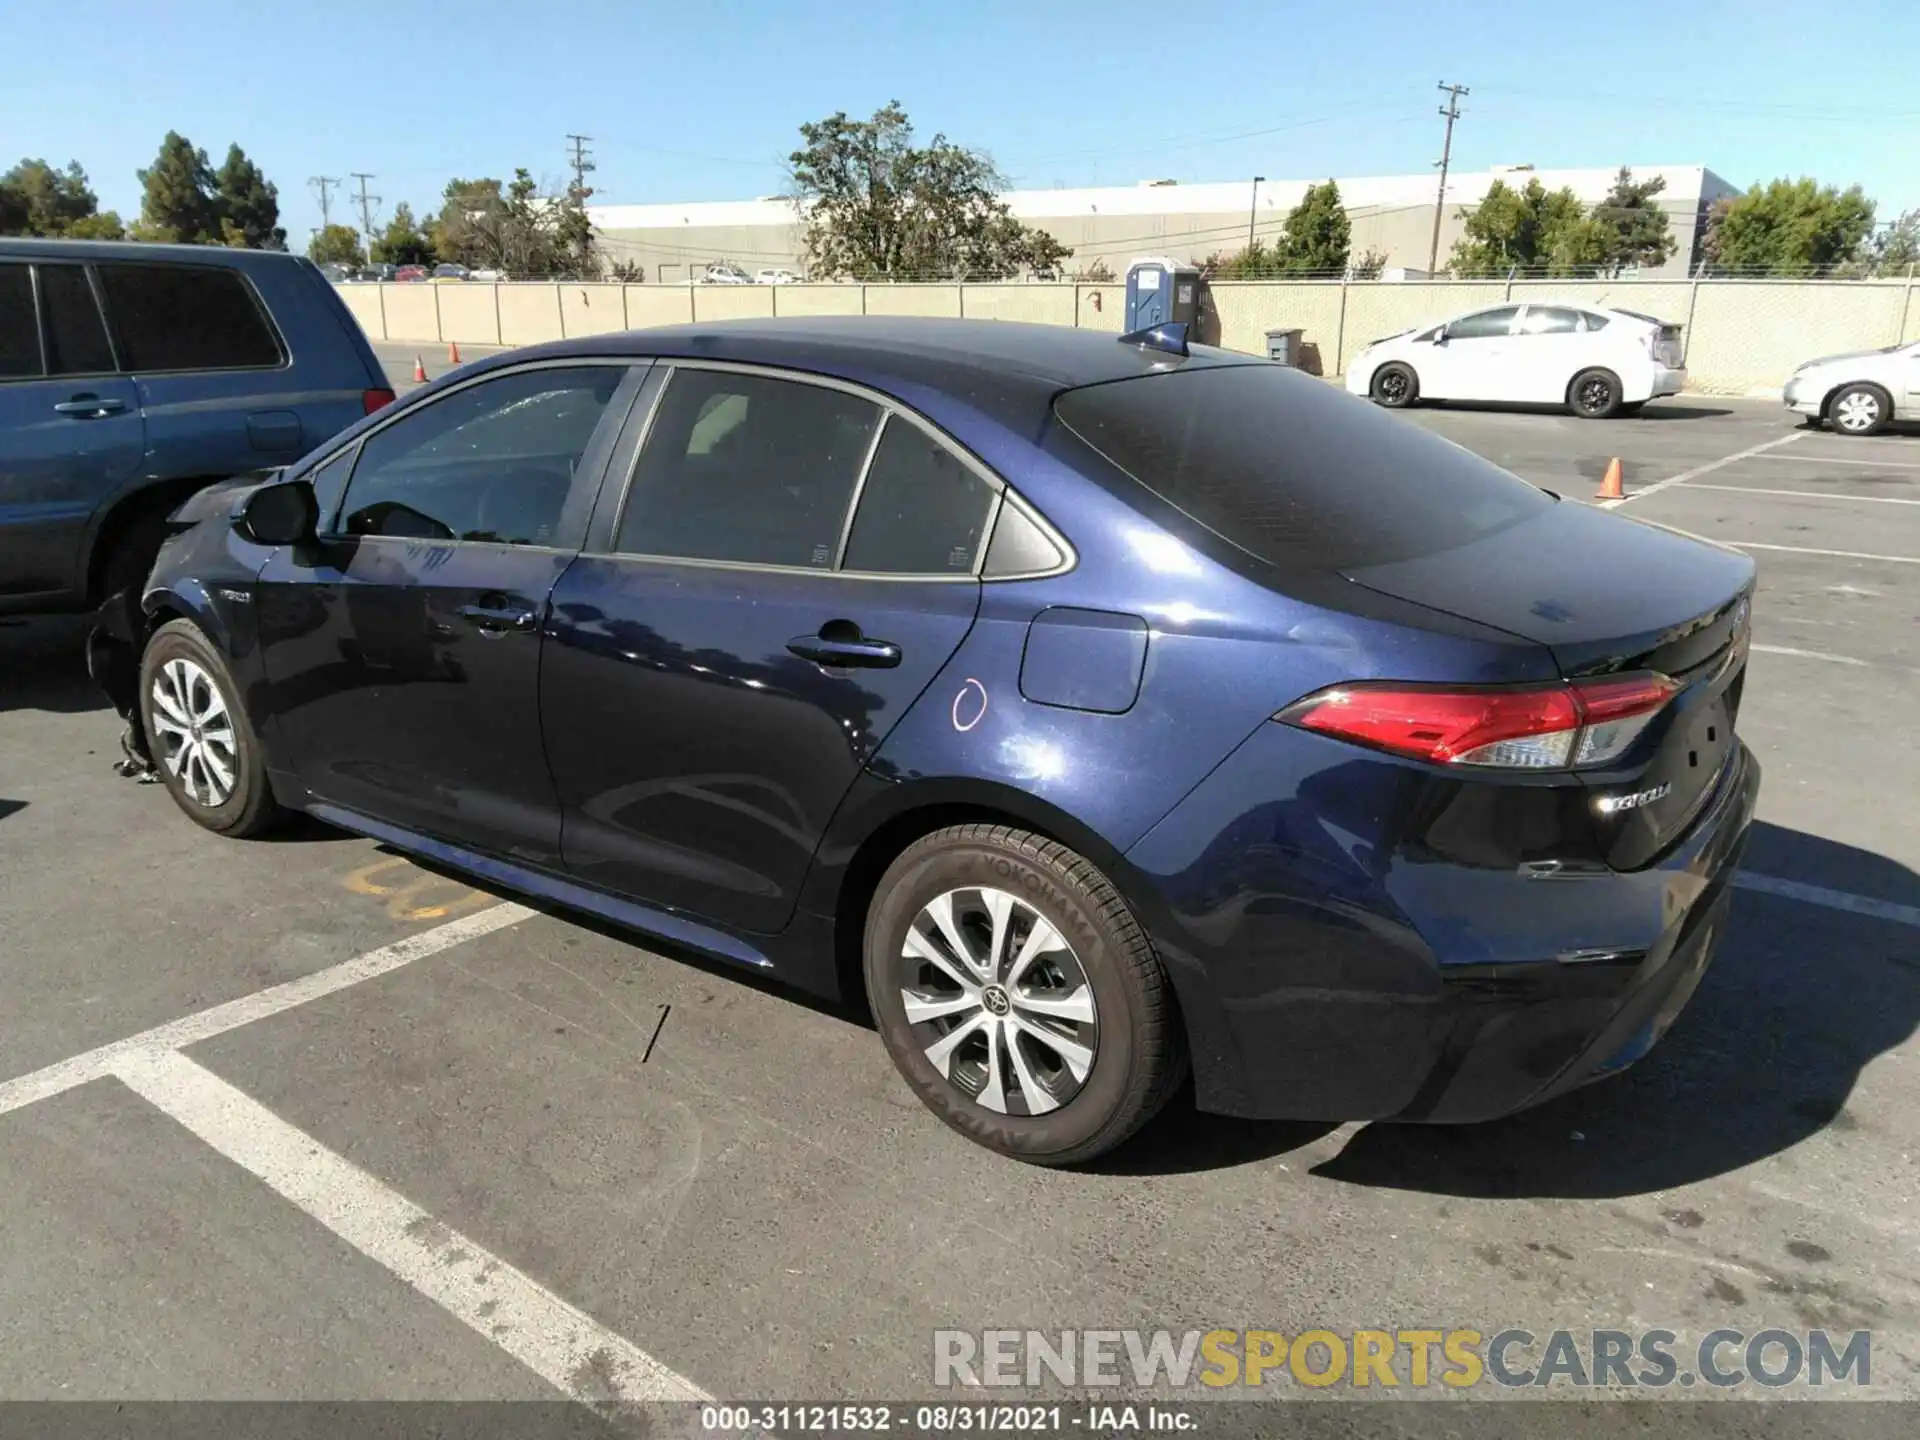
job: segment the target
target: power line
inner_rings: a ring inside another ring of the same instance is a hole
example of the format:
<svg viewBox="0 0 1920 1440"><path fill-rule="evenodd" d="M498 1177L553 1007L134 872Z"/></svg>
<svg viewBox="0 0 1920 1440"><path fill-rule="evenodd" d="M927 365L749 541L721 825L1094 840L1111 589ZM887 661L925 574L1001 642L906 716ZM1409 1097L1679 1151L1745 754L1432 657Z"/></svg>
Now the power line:
<svg viewBox="0 0 1920 1440"><path fill-rule="evenodd" d="M330 193L332 188L343 183L341 179L334 177L317 176L309 178L308 184L317 190L324 230L330 223Z"/></svg>
<svg viewBox="0 0 1920 1440"><path fill-rule="evenodd" d="M1438 163L1440 173L1438 191L1436 195L1428 271L1431 275L1437 268L1437 255L1444 207L1447 178L1450 165L1451 139L1455 123L1459 117L1458 101L1461 96L1470 93L1468 87L1439 82L1438 88L1449 95L1449 102L1438 111L1446 120L1443 154Z"/></svg>
<svg viewBox="0 0 1920 1440"><path fill-rule="evenodd" d="M362 226L370 256L373 238L372 206L380 201L382 197L375 195L370 196L367 192L367 181L375 177L371 173L359 172L352 172L352 178L359 182L358 202L361 212Z"/></svg>

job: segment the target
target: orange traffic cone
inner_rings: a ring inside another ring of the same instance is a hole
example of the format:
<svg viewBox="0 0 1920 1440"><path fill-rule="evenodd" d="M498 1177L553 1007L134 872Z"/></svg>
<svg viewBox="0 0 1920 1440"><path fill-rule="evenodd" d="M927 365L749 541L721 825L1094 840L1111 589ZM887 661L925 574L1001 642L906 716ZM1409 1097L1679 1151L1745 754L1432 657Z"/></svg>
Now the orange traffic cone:
<svg viewBox="0 0 1920 1440"><path fill-rule="evenodd" d="M424 369L423 360L417 355L413 373L413 379L415 383L425 383L428 378Z"/></svg>
<svg viewBox="0 0 1920 1440"><path fill-rule="evenodd" d="M1607 500L1624 499L1622 464L1618 457L1614 457L1610 461L1604 475L1601 486L1596 495L1598 499Z"/></svg>
<svg viewBox="0 0 1920 1440"><path fill-rule="evenodd" d="M457 342L450 342L449 346L448 361L449 365L458 366L461 362Z"/></svg>

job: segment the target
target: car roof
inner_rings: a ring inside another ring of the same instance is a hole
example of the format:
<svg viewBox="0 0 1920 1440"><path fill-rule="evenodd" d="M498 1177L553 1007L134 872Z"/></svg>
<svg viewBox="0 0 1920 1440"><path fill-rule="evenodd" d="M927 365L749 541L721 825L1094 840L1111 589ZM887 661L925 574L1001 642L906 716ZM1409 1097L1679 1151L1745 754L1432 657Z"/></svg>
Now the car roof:
<svg viewBox="0 0 1920 1440"><path fill-rule="evenodd" d="M131 241L109 241L8 237L0 239L0 257L101 263L114 262L186 263L248 270L283 265L309 265L313 262L289 252L247 249L215 245L162 244Z"/></svg>
<svg viewBox="0 0 1920 1440"><path fill-rule="evenodd" d="M922 388L993 410L1006 402L1046 405L1059 391L1181 367L1268 363L1247 355L1195 345L1186 359L1120 341L1118 334L1049 324L921 317L829 316L741 320L675 325L553 342L514 353L523 358L619 356L709 360L780 367L862 383L911 403Z"/></svg>

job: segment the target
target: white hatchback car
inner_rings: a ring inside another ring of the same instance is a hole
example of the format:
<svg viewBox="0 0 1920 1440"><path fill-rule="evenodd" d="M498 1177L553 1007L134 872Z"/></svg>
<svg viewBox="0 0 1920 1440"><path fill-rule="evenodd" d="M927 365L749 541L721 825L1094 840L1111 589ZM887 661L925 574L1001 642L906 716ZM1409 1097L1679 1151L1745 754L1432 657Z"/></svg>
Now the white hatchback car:
<svg viewBox="0 0 1920 1440"><path fill-rule="evenodd" d="M1649 399L1680 393L1686 379L1680 343L1681 328L1638 313L1598 306L1555 303L1551 304L1505 304L1375 342L1356 355L1347 370L1346 389L1388 407L1402 407L1423 400L1505 402L1562 405L1576 415L1592 419L1632 413Z"/></svg>

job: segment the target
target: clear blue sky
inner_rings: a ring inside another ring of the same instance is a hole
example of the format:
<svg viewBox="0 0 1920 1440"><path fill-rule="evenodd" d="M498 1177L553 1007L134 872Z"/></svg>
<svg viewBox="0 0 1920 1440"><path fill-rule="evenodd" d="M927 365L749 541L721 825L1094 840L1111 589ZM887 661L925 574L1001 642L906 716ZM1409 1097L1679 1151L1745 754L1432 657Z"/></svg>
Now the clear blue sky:
<svg viewBox="0 0 1920 1440"><path fill-rule="evenodd" d="M509 175L516 165L555 183L565 177L566 133L591 135L599 202L738 199L779 192L798 123L843 109L860 116L897 97L920 128L986 150L1020 186L1421 172L1439 155L1438 80L1470 84L1454 149L1460 169L1529 161L1542 167L1703 162L1739 186L1786 173L1865 187L1885 220L1920 203L1920 7L1911 0L1853 0L1841 10L1771 1L1592 5L1394 0L1342 5L1213 0L1202 4L821 0L409 4L116 0L75 8L33 0L0 0L6 78L0 85L0 168L22 155L84 165L106 207L138 215L136 177L171 127L218 159L237 140L279 186L283 221L298 246L320 219L308 176L373 172L382 216L400 199L429 212L449 176Z"/></svg>

